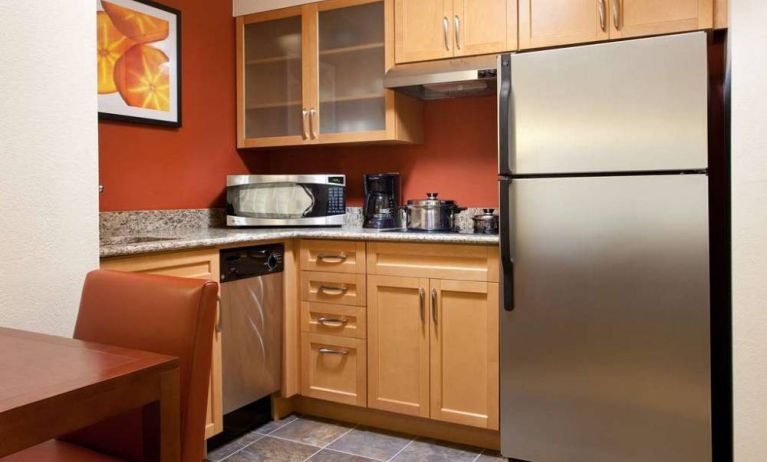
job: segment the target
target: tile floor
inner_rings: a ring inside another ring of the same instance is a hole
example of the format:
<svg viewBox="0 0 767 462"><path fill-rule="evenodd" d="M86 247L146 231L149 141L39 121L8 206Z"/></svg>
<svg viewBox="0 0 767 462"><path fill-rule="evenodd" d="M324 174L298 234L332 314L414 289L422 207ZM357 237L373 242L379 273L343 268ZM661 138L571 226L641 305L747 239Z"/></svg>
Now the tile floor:
<svg viewBox="0 0 767 462"><path fill-rule="evenodd" d="M372 462L499 462L504 460L494 451L387 432L379 430L316 418L291 416L279 421L271 422L237 440L209 452L206 460L212 462L260 462L264 461L283 462Z"/></svg>

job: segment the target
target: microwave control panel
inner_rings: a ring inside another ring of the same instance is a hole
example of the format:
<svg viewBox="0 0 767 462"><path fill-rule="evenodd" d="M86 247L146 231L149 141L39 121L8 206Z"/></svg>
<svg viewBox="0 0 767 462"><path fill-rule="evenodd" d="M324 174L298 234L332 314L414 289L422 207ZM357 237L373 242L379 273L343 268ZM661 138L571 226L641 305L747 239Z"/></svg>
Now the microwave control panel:
<svg viewBox="0 0 767 462"><path fill-rule="evenodd" d="M343 187L330 186L328 189L328 215L336 215L345 214L346 210L345 199L345 192Z"/></svg>

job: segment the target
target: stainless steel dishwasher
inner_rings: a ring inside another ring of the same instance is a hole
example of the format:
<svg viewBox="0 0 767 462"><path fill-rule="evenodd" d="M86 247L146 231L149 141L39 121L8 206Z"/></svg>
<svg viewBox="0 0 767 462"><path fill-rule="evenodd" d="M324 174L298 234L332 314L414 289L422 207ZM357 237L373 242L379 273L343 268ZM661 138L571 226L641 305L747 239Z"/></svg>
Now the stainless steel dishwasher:
<svg viewBox="0 0 767 462"><path fill-rule="evenodd" d="M284 246L276 244L224 250L220 251L221 311L222 338L223 412L227 414L280 390L283 293Z"/></svg>

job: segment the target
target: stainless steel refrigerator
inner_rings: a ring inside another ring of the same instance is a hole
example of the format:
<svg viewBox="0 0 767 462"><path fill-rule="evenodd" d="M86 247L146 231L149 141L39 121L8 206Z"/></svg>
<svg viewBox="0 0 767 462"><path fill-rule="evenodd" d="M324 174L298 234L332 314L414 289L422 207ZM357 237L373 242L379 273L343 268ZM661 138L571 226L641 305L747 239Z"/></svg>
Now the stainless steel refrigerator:
<svg viewBox="0 0 767 462"><path fill-rule="evenodd" d="M708 94L707 35L694 33L500 56L498 71L502 286L501 329L501 444L503 457L535 462L711 462L711 394L708 191Z"/></svg>

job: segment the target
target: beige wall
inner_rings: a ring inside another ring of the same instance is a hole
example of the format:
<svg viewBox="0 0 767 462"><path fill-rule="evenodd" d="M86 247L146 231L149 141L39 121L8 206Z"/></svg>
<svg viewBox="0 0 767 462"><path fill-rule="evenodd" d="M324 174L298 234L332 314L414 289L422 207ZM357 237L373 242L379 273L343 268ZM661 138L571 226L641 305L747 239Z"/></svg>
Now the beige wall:
<svg viewBox="0 0 767 462"><path fill-rule="evenodd" d="M233 0L233 15L235 16L271 10L308 3L313 3L319 0Z"/></svg>
<svg viewBox="0 0 767 462"><path fill-rule="evenodd" d="M767 460L767 3L763 0L735 0L730 3L730 28L732 71L732 175L733 277L734 390L735 462L762 462Z"/></svg>
<svg viewBox="0 0 767 462"><path fill-rule="evenodd" d="M32 1L0 1L0 160L0 255L2 262L0 273L0 326L15 327L71 336L85 272L98 266L98 172L95 40L96 24L94 0L36 0Z"/></svg>

